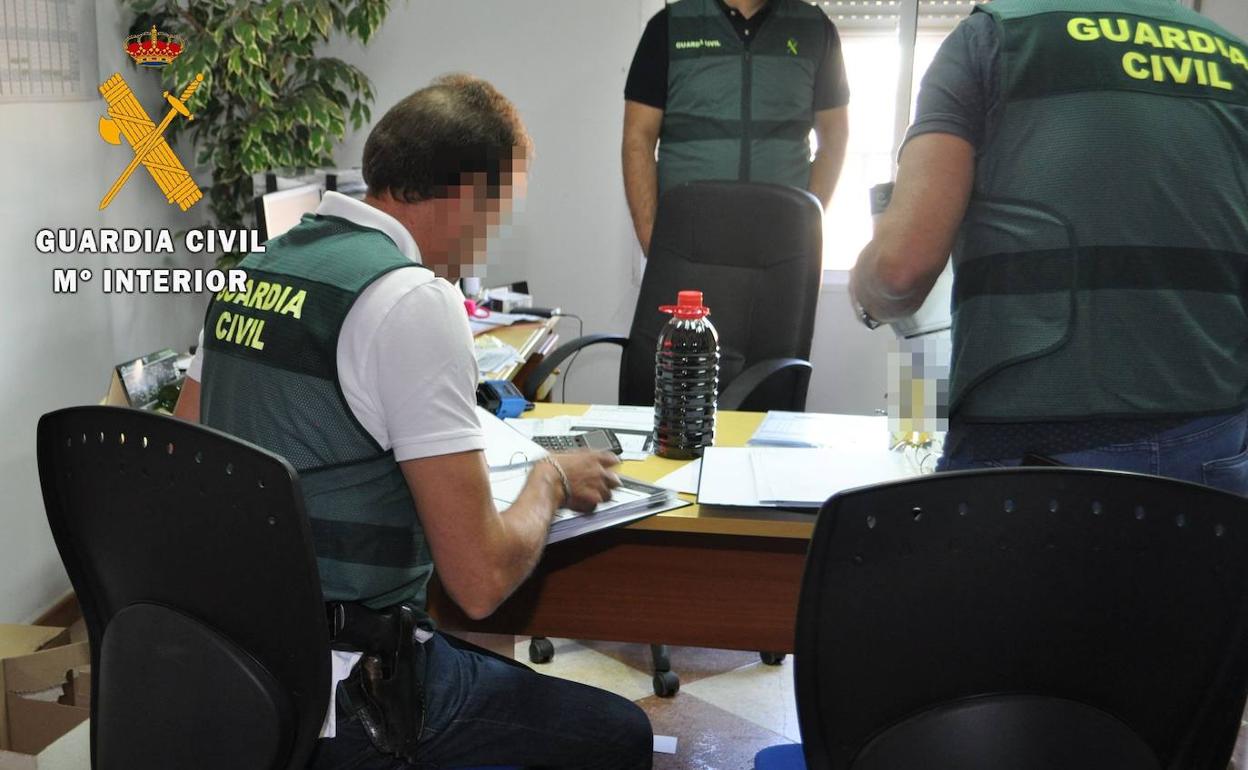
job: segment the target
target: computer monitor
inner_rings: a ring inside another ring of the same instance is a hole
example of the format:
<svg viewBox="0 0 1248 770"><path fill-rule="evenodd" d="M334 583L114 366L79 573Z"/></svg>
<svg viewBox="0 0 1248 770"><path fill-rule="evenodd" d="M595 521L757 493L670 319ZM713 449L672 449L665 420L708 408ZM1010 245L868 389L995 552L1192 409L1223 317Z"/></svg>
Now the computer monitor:
<svg viewBox="0 0 1248 770"><path fill-rule="evenodd" d="M303 215L315 211L321 199L321 189L319 185L311 184L265 194L259 199L257 207L257 224L266 240L281 235L299 223Z"/></svg>

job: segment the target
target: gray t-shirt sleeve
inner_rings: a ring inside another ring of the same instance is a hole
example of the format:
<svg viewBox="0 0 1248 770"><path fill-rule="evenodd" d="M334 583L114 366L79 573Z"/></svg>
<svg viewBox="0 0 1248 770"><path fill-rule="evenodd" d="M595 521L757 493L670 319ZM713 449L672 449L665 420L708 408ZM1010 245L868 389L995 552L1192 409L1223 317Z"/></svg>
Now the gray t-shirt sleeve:
<svg viewBox="0 0 1248 770"><path fill-rule="evenodd" d="M915 118L907 133L905 142L919 135L930 133L946 133L960 136L978 148L991 128L992 118L998 104L999 87L997 75L997 63L999 48L995 22L988 13L972 13L944 41L923 79L918 98Z"/></svg>

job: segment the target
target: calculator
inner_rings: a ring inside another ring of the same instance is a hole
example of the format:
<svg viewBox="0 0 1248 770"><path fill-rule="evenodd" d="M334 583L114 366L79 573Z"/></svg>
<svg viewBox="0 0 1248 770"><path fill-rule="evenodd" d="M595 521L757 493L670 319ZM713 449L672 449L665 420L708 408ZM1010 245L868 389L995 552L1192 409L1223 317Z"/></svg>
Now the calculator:
<svg viewBox="0 0 1248 770"><path fill-rule="evenodd" d="M617 455L622 453L622 447L613 431L606 429L594 429L579 435L558 435L534 436L532 440L541 447L551 452L565 452L586 449L612 452Z"/></svg>

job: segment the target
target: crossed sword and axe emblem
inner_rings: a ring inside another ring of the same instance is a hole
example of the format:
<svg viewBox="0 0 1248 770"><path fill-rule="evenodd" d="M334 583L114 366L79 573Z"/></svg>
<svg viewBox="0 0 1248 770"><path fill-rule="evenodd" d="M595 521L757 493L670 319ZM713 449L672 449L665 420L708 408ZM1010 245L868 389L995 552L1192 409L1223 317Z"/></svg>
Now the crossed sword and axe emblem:
<svg viewBox="0 0 1248 770"><path fill-rule="evenodd" d="M98 128L101 138L111 144L119 144L123 134L135 153L133 158L100 203L100 210L106 209L140 164L144 166L165 195L169 203L177 203L184 212L202 197L202 192L173 152L162 134L179 114L189 121L194 118L185 104L204 81L203 73L198 74L178 98L165 91L164 96L171 108L158 125L154 124L125 81L118 72L98 88L108 104L108 117L100 117Z"/></svg>

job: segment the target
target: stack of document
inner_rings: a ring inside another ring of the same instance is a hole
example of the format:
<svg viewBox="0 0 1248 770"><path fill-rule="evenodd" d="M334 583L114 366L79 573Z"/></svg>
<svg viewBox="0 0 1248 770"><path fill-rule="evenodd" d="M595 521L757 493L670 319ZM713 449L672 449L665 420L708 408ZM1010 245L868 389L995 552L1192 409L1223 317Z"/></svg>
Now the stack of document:
<svg viewBox="0 0 1248 770"><path fill-rule="evenodd" d="M546 542L552 543L622 524L687 505L670 490L621 476L621 486L613 491L611 499L597 506L592 512L584 514L562 508L557 512ZM501 510L514 503L523 488L532 464L547 455L546 451L520 432L487 411L478 407L478 416L486 436L486 459L489 466L492 493L496 506Z"/></svg>
<svg viewBox="0 0 1248 770"><path fill-rule="evenodd" d="M808 448L829 447L872 449L887 448L890 438L886 417L775 411L769 411L763 421L747 443L751 446L804 447Z"/></svg>
<svg viewBox="0 0 1248 770"><path fill-rule="evenodd" d="M469 316L470 327L474 336L485 332L519 323L543 321L543 317L519 313L504 313L491 310L489 314L481 318Z"/></svg>
<svg viewBox="0 0 1248 770"><path fill-rule="evenodd" d="M583 535L606 528L616 526L687 505L669 490L626 477L621 477L621 486L612 491L611 499L597 506L592 512L583 514L565 508L557 511L547 538L548 544ZM495 504L500 510L509 506L517 499L527 480L528 468L491 473L491 484Z"/></svg>
<svg viewBox="0 0 1248 770"><path fill-rule="evenodd" d="M790 449L754 447L742 448L711 448L706 449L702 462L698 500L701 505L727 506L817 508L832 494L856 487L915 476L918 472L903 454L882 448L874 450L854 450L842 448Z"/></svg>
<svg viewBox="0 0 1248 770"><path fill-rule="evenodd" d="M482 375L493 372L520 360L520 356L515 348L492 335L484 335L474 338L474 353L479 371Z"/></svg>

